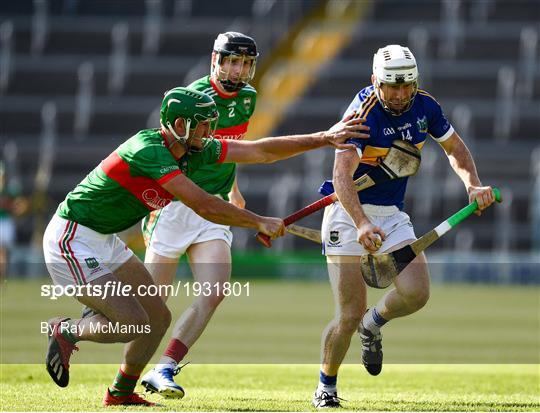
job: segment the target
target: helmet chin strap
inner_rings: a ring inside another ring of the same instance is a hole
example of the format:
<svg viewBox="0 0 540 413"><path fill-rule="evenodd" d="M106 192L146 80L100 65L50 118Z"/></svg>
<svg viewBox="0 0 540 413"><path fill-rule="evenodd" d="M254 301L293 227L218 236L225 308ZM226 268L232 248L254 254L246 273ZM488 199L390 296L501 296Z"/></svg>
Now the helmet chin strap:
<svg viewBox="0 0 540 413"><path fill-rule="evenodd" d="M395 110L391 109L381 97L380 94L380 88L381 84L377 78L375 88L376 95L379 101L385 110L394 116L400 116L411 108L412 104L413 101L416 95L416 90L414 91L412 96L407 105L404 109L398 112Z"/></svg>
<svg viewBox="0 0 540 413"><path fill-rule="evenodd" d="M226 80L219 80L220 83L224 89L228 92L233 92L237 91L241 89L245 86L245 83L241 82L234 83L228 80L228 79Z"/></svg>
<svg viewBox="0 0 540 413"><path fill-rule="evenodd" d="M221 70L221 57L216 66L215 78L220 84L226 92L232 93L241 89L246 85L242 81L234 82L229 79L229 73L230 69L226 72Z"/></svg>
<svg viewBox="0 0 540 413"><path fill-rule="evenodd" d="M381 85L378 79L376 81L375 89L376 95L379 101L385 110L391 114L395 114L392 111L381 97L380 93L380 89Z"/></svg>
<svg viewBox="0 0 540 413"><path fill-rule="evenodd" d="M184 136L179 136L174 130L170 122L167 122L167 128L175 138L177 141L183 145L186 152L189 152L189 147L188 143L190 132L191 119L185 119L185 121L186 125L185 130L186 131Z"/></svg>

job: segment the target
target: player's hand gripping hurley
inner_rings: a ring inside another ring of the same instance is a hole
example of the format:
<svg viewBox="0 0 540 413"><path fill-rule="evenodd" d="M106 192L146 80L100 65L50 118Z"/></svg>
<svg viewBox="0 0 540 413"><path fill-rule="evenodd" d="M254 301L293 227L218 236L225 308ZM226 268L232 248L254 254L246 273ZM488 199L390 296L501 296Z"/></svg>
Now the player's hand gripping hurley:
<svg viewBox="0 0 540 413"><path fill-rule="evenodd" d="M356 190L359 191L366 189L376 184L390 180L414 175L419 169L421 159L420 150L410 142L402 140L395 140L390 148L386 157L379 165L357 179L354 182ZM284 218L284 224L287 228L293 223L337 201L337 195L333 193L299 210ZM256 238L266 247L271 248L271 240L266 234L258 233ZM288 230L288 232L294 233L293 231Z"/></svg>
<svg viewBox="0 0 540 413"><path fill-rule="evenodd" d="M451 229L478 210L478 203L474 201L451 216L439 225L412 243L390 253L362 255L361 260L361 267L363 278L369 286L376 288L385 288L389 286L393 280L414 258L431 245ZM496 201L501 202L501 196L499 188L493 188L493 193Z"/></svg>
<svg viewBox="0 0 540 413"><path fill-rule="evenodd" d="M418 255L430 246L447 232L472 214L478 210L478 203L474 201L453 215L417 240L395 251L388 253L362 255L360 264L363 278L369 286L382 289L388 287L404 268ZM288 232L300 237L307 239L320 244L321 242L321 234L318 230L292 225L286 228ZM496 201L501 202L502 200L499 188L493 188L493 193Z"/></svg>

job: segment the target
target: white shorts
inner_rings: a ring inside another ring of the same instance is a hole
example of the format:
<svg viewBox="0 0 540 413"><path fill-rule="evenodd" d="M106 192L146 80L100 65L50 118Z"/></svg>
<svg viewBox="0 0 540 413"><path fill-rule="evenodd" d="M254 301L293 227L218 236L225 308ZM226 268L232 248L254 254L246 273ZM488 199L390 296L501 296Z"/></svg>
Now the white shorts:
<svg viewBox="0 0 540 413"><path fill-rule="evenodd" d="M0 246L2 247L9 248L13 246L15 239L15 227L13 219L9 216L0 218Z"/></svg>
<svg viewBox="0 0 540 413"><path fill-rule="evenodd" d="M179 201L169 203L165 208L152 213L147 223L146 228L143 225L143 232L147 249L159 255L173 259L177 259L185 253L189 246L197 243L214 240L223 240L231 247L233 236L229 226L222 225L211 222L198 215L191 209Z"/></svg>
<svg viewBox="0 0 540 413"><path fill-rule="evenodd" d="M75 222L64 219L55 214L48 225L43 238L44 257L49 272L55 284L60 285L83 285L113 272L130 259L133 253L116 234L102 234Z"/></svg>
<svg viewBox="0 0 540 413"><path fill-rule="evenodd" d="M357 230L351 218L339 202L336 202L326 208L324 214L321 231L323 250L324 255L359 256L368 254L361 244L357 242ZM363 204L362 206L365 213L373 224L381 227L386 235L386 238L378 252L383 252L404 241L417 239L409 216L394 206L379 206L367 204Z"/></svg>

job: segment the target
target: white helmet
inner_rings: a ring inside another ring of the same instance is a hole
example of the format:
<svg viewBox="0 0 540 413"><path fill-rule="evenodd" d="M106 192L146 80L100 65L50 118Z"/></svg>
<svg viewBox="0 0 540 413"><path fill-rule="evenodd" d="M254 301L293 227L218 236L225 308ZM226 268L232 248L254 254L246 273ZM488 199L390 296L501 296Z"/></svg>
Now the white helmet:
<svg viewBox="0 0 540 413"><path fill-rule="evenodd" d="M412 104L418 88L418 70L415 58L409 48L398 45L388 45L380 49L374 54L373 65L373 74L376 80L375 85L376 93L379 100L385 109L393 114L398 115L408 110ZM388 104L380 97L379 89L382 84L400 84L402 83L406 84L411 83L414 85L414 91L409 101L404 109L398 112L389 108Z"/></svg>

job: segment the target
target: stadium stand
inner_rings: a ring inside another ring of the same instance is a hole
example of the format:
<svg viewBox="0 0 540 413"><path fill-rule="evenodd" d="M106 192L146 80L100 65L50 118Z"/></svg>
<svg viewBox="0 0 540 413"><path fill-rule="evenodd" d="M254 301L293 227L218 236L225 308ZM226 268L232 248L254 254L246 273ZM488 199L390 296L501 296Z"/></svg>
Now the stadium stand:
<svg viewBox="0 0 540 413"><path fill-rule="evenodd" d="M406 1L383 0L375 2L367 20L358 25L355 37L342 54L323 70L314 85L303 98L299 100L276 130L276 134L322 129L333 123L359 90L369 83L373 53L382 45L392 43L408 44L417 56L420 72L420 86L426 88L440 101L448 116L471 148L484 182L502 187L505 193L509 225L493 224L496 211L486 211L487 219L467 223L467 230L476 248L488 251L504 246L512 251L528 251L531 246L531 219L530 204L532 183L531 152L539 145L535 126L540 119L540 73L538 63L538 23L540 16L540 5L533 1L506 2L502 1L478 2L468 1ZM418 235L424 233L467 201L461 184L448 165L443 152L432 142L424 149L423 164L419 176L411 179L406 208L412 215ZM330 177L333 158L332 151L303 155L303 162L290 160L281 168L297 178L291 181L292 192L280 188L281 193L292 193L287 209L297 208L315 199L315 187L322 177ZM250 165L248 175L263 197L268 186L258 184L252 176L258 172L262 175L271 173ZM463 236L460 228L439 244L437 248L454 246ZM317 226L321 215L304 220L307 225ZM295 187L312 188L312 192L294 191ZM286 249L299 241L288 239ZM459 31L453 35L449 28L458 27ZM454 46L449 38L456 35Z"/></svg>
<svg viewBox="0 0 540 413"><path fill-rule="evenodd" d="M2 143L16 142L20 179L27 195L34 191L37 171L44 166L46 149L54 141L45 215L49 216L70 189L117 145L139 129L157 126L157 110L163 90L189 82L209 71L209 52L217 32L234 29L252 34L258 41L263 61L287 30L320 3L308 0L284 1L250 0L206 3L188 0L33 0L19 0L0 4L0 135ZM537 126L540 119L540 70L538 64L538 41L540 5L536 0L437 1L417 0L380 0L373 3L366 19L358 23L352 42L323 70L304 96L297 101L280 124L275 125L274 134L322 130L334 123L356 92L369 82L372 55L378 47L390 43L409 44L419 62L421 85L436 96L473 151L483 181L501 187L507 196L505 209L486 211L487 218L473 222L438 244L438 248L469 245L481 250L530 251L540 230L531 231L531 222L539 223L538 207L531 202L533 182L538 182L538 149ZM331 176L333 153L329 149L271 166L241 166L239 180L250 209L263 214L284 215L316 199L318 184ZM412 180L406 204L420 235L467 201L461 185L449 170L441 150L433 143L426 146L421 174ZM19 226L21 242L30 241L35 221L26 217ZM310 245L305 241L289 237L276 243L277 250ZM246 231L235 231L237 248L256 245ZM306 219L302 224L319 226L320 214Z"/></svg>

